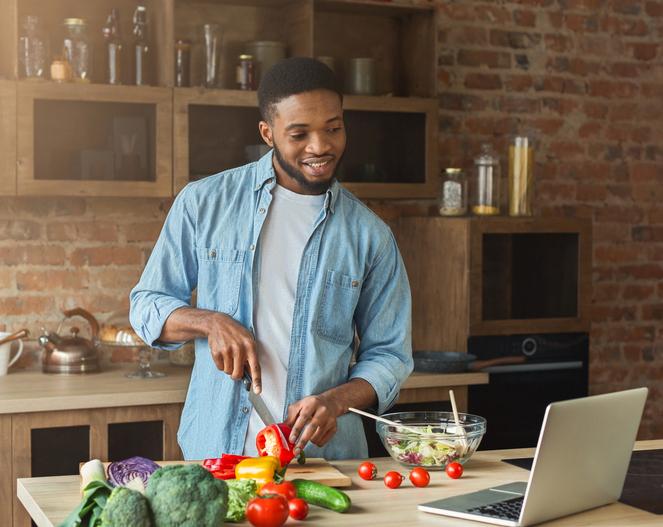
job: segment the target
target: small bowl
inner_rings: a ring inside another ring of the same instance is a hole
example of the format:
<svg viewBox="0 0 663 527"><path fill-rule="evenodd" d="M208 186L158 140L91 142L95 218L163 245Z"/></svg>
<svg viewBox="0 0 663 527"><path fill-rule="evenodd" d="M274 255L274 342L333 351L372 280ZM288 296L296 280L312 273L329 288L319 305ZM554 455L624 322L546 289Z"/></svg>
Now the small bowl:
<svg viewBox="0 0 663 527"><path fill-rule="evenodd" d="M381 417L427 432L421 435L377 421L376 428L384 446L392 458L402 465L410 467L420 466L430 470L443 470L449 462L465 463L477 449L486 430L486 420L482 417L470 414L459 413L459 421L464 434L456 427L453 412L403 412L386 414Z"/></svg>

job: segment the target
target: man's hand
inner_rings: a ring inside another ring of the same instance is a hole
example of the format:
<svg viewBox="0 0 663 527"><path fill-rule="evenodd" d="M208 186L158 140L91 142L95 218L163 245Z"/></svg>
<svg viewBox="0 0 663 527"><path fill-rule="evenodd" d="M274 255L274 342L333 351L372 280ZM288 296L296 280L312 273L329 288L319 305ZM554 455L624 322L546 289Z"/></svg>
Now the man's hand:
<svg viewBox="0 0 663 527"><path fill-rule="evenodd" d="M212 357L218 369L231 376L233 380L242 380L244 368L248 365L252 380L252 385L255 392L260 394L261 388L261 372L257 354L256 342L253 335L243 326L226 314L212 311L186 307L175 310L167 319L159 339L168 342L180 342L197 338L207 338Z"/></svg>
<svg viewBox="0 0 663 527"><path fill-rule="evenodd" d="M253 335L243 326L228 315L217 313L211 320L208 327L208 343L212 357L218 369L223 371L234 380L242 380L245 365L248 364L254 390L259 393L261 382L261 374L257 354L256 342Z"/></svg>
<svg viewBox="0 0 663 527"><path fill-rule="evenodd" d="M289 406L286 423L293 429L289 441L295 443L295 450L296 456L303 449L309 441L320 447L324 446L333 436L337 429L336 419L347 411L340 402L332 394L323 394L306 397Z"/></svg>

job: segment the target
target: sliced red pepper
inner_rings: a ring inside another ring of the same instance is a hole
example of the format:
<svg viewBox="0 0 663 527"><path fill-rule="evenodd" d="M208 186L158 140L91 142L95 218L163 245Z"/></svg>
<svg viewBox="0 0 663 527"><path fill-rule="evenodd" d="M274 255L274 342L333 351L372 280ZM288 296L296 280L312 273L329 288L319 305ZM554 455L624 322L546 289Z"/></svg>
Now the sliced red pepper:
<svg viewBox="0 0 663 527"><path fill-rule="evenodd" d="M282 423L267 426L258 433L256 437L256 444L257 450L260 456L273 456L277 458L282 468L287 466L295 456L294 451L294 444L289 442L289 438L291 431L290 427Z"/></svg>
<svg viewBox="0 0 663 527"><path fill-rule="evenodd" d="M247 456L243 456L230 454L222 454L220 458L208 458L202 461L202 466L212 473L212 475L218 479L235 479L235 467L238 463L247 458Z"/></svg>
<svg viewBox="0 0 663 527"><path fill-rule="evenodd" d="M229 479L235 479L235 468L221 468L223 469L210 471L213 476L218 479L228 480Z"/></svg>
<svg viewBox="0 0 663 527"><path fill-rule="evenodd" d="M236 455L230 454L222 454L221 458L221 464L225 466L233 466L233 467L243 460L248 458L249 456Z"/></svg>

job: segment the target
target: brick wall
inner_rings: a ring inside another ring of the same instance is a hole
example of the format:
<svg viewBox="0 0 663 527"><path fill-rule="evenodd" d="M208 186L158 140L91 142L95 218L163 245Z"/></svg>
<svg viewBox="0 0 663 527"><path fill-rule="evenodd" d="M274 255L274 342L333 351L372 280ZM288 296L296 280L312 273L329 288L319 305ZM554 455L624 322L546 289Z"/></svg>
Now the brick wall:
<svg viewBox="0 0 663 527"><path fill-rule="evenodd" d="M536 139L536 214L592 217L594 226L593 319L591 358L591 391L595 393L640 385L650 386L650 398L641 432L643 438L663 436L663 372L663 208L656 206L663 197L663 72L663 0L515 0L511 1L435 0L439 13L439 90L440 158L442 166L469 165L481 142L490 141L503 153L511 135L527 134ZM82 305L100 316L126 306L128 290L136 281L165 215L168 200L0 198L0 323L12 328L26 325L35 333L41 325L56 327L58 309ZM392 204L375 204L385 216L398 213Z"/></svg>

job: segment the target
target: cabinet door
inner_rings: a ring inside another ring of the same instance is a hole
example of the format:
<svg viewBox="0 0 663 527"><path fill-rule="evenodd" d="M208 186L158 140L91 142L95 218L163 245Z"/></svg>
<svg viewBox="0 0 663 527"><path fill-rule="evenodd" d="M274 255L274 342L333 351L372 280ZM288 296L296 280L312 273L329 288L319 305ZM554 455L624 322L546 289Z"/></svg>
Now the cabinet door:
<svg viewBox="0 0 663 527"><path fill-rule="evenodd" d="M172 92L168 88L42 83L18 82L18 195L127 196L170 196L172 192Z"/></svg>
<svg viewBox="0 0 663 527"><path fill-rule="evenodd" d="M0 195L14 195L16 192L16 83L11 81L0 81Z"/></svg>

